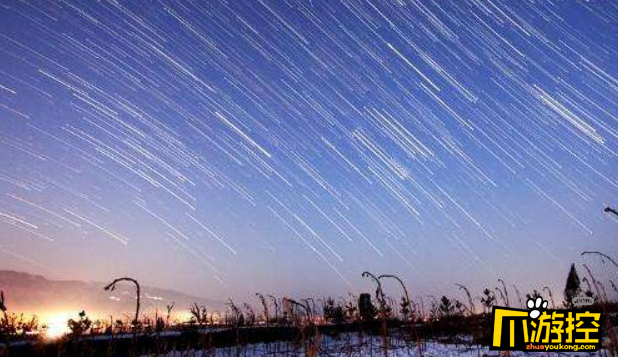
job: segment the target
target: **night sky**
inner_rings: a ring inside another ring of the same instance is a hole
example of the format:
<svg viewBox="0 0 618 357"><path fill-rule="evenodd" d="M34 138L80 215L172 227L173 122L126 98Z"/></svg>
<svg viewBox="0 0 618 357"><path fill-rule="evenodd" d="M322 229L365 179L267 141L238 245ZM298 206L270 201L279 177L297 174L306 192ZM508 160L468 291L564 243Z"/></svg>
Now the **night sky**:
<svg viewBox="0 0 618 357"><path fill-rule="evenodd" d="M370 282L360 277L363 271L400 274L415 296L456 292L455 282L477 289L496 285L499 277L527 292L546 285L561 291L571 262L580 263L582 250L616 251L617 223L602 210L618 200L618 1L359 0L103 1L9 0L0 2L0 268L40 273L52 278L106 281L119 275L130 275L147 284L218 298L254 299L253 292L306 296L341 295L370 289Z"/></svg>

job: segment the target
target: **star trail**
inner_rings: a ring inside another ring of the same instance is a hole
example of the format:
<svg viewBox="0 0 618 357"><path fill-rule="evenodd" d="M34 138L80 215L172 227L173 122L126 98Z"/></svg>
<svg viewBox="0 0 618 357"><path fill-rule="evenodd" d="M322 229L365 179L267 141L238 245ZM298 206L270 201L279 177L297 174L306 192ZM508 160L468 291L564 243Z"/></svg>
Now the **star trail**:
<svg viewBox="0 0 618 357"><path fill-rule="evenodd" d="M11 0L0 5L0 266L95 280L124 272L154 284L223 296L265 290L299 293L356 291L365 287L359 273L368 269L401 274L416 288L451 287L457 280L478 285L505 276L527 287L561 276L583 249L610 250L616 237L615 222L601 212L604 206L618 201L618 2L597 0L507 1L368 0L144 1L73 1Z"/></svg>

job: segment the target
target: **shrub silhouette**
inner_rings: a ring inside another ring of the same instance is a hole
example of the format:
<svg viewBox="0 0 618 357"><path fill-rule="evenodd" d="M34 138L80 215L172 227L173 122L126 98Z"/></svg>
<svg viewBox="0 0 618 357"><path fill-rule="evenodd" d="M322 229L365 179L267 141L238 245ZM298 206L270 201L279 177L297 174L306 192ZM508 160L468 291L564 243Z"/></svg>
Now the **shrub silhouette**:
<svg viewBox="0 0 618 357"><path fill-rule="evenodd" d="M497 301L495 294L490 290L486 287L483 291L483 295L480 299L484 309L484 312L487 313L490 311Z"/></svg>
<svg viewBox="0 0 618 357"><path fill-rule="evenodd" d="M92 321L87 317L86 313L83 309L79 314L79 318L77 320L69 319L67 323L68 327L71 331L72 336L76 337L80 337L87 333L90 329L92 325Z"/></svg>

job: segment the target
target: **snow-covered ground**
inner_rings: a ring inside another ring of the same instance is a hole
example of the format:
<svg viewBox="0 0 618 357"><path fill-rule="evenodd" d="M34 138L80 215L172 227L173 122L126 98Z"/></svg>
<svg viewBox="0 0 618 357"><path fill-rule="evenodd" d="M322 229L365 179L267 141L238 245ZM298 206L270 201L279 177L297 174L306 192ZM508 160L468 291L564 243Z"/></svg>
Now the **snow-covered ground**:
<svg viewBox="0 0 618 357"><path fill-rule="evenodd" d="M314 343L315 356L342 357L382 357L386 356L393 357L421 356L426 357L450 356L465 357L497 357L502 356L521 357L525 356L554 357L564 356L609 357L610 353L604 350L595 353L585 352L552 352L522 352L514 351L507 354L496 351L489 351L488 347L473 344L470 337L460 336L458 344L424 341L419 349L416 343L392 337L388 339L389 347L385 355L381 338L377 336L360 335L355 333L344 333L334 337L323 335ZM301 342L280 341L271 343L248 344L239 346L201 350L194 349L170 352L159 356L164 357L254 357L261 356L284 357L307 357L306 348ZM10 343L13 347L36 342L37 341L21 341ZM133 334L122 334L112 337L116 339L132 338ZM91 340L108 340L113 336L93 336ZM181 332L172 331L161 334L163 336L178 336ZM199 332L206 334L223 329L205 329ZM141 357L154 357L153 353ZM0 343L0 348L4 344Z"/></svg>
<svg viewBox="0 0 618 357"><path fill-rule="evenodd" d="M349 334L334 338L324 336L318 344L319 346L317 356L342 357L382 357L386 356L395 357L419 356L430 357L447 357L451 356L464 357L490 357L507 356L504 352L490 351L487 346L456 344L446 344L434 342L424 343L421 351L415 344L408 344L403 341L393 340L389 341L391 345L386 355L381 345L382 341L379 337L367 338L358 338L354 335ZM243 357L266 356L307 356L302 345L294 345L289 342L277 342L279 343L258 344L198 351L200 350L181 351L168 353L163 357ZM513 357L528 356L548 357L569 356L604 357L610 355L605 350L594 353L584 352L559 353L519 352L515 351L507 355Z"/></svg>

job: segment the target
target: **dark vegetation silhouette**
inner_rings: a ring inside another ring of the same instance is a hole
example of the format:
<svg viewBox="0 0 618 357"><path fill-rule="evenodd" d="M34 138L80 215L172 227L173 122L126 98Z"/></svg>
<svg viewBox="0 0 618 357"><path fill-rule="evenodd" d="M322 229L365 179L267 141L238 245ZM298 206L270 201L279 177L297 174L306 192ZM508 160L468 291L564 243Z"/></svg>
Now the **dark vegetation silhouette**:
<svg viewBox="0 0 618 357"><path fill-rule="evenodd" d="M494 306L526 308L522 302L522 295L515 284L508 285L505 279L499 277L497 285L488 285L476 293L463 284L457 282L459 296L413 296L402 278L392 274L376 274L366 271L361 274L370 281L375 290L345 297L295 298L255 293L254 305L247 302L238 304L229 298L224 314L218 314L197 303L184 307L190 314L185 320L174 318L172 311L177 308L173 302L167 305L163 316L156 311L154 317L140 313L141 291L137 280L128 277L116 278L104 288L112 292L118 283L129 282L136 287L135 315L92 320L84 311L66 322L70 333L51 341L46 341L44 337L47 326L39 324L36 318L29 319L10 311L5 292L0 291L0 356L155 356L175 351L184 356L200 350L209 356L217 348L226 349L229 356L271 355L276 356L315 356L319 355L362 356L361 351L387 356L392 350L407 349L420 356L425 355L429 343L450 344L465 350L476 349L480 357L491 339L491 313ZM618 288L613 280L599 281L587 264L582 263L584 275L580 277L575 264L570 264L562 299L557 306L551 290L547 285L524 294L527 298L548 297L554 309L573 308L573 298L582 295L595 298L594 306L585 308L603 311L603 331L607 338L604 346L606 355L618 356L615 328L618 309ZM609 262L613 272L618 272L618 264L610 255L595 251L581 252L583 258L598 258L603 263Z"/></svg>
<svg viewBox="0 0 618 357"><path fill-rule="evenodd" d="M369 348L386 356L394 349L415 349L416 355L423 355L428 343L445 343L477 349L489 343L491 336L491 310L494 305L506 305L506 282L501 278L500 288L485 288L476 297L464 284L455 284L461 292L462 300L444 295L439 297L430 296L431 304L425 309L421 296L412 300L402 280L389 274L376 276L366 271L363 276L370 278L377 288L374 294L362 293L357 297L343 298L305 299L279 298L272 296L270 301L261 293L256 294L262 307L262 313L256 313L251 305L246 303L238 305L229 299L227 312L219 319L204 306L196 304L188 307L191 315L187 321L173 321L171 314L174 304L168 305L165 317L155 315L154 319L141 315L137 306L134 316L115 320L111 318L107 321L91 320L83 310L77 318L66 321L71 333L55 341L43 343L36 335L27 336L21 331L27 328L25 323L17 323L7 308L4 293L0 295L0 309L2 316L0 331L3 340L10 342L31 339L28 345L5 344L3 355L34 356L76 356L157 355L171 351L208 350L215 348L233 348L239 353L246 351L259 341L273 346L272 355L314 356L333 352L329 347L332 341L351 340L343 349L351 354L363 348ZM605 311L607 317L611 311L617 311L618 302L609 300L587 266L589 276L579 280L574 264L567 275L564 304L555 308L572 307L572 298L581 292L581 287L589 280L596 291L595 297L600 297L593 308ZM386 295L381 280L394 279L401 284L401 295L397 298ZM604 321L606 330L611 332L616 322L614 317ZM271 316L270 311L275 305L281 308L281 317ZM34 324L27 331L44 331L45 327ZM541 295L537 289L525 296L532 298ZM612 337L605 347L616 351ZM482 305L479 312L475 305L475 300Z"/></svg>
<svg viewBox="0 0 618 357"><path fill-rule="evenodd" d="M581 284L578 274L575 267L575 264L571 264L570 270L567 278L564 293L564 303L565 307L569 308L573 308L573 298L580 294L581 290L580 288Z"/></svg>

